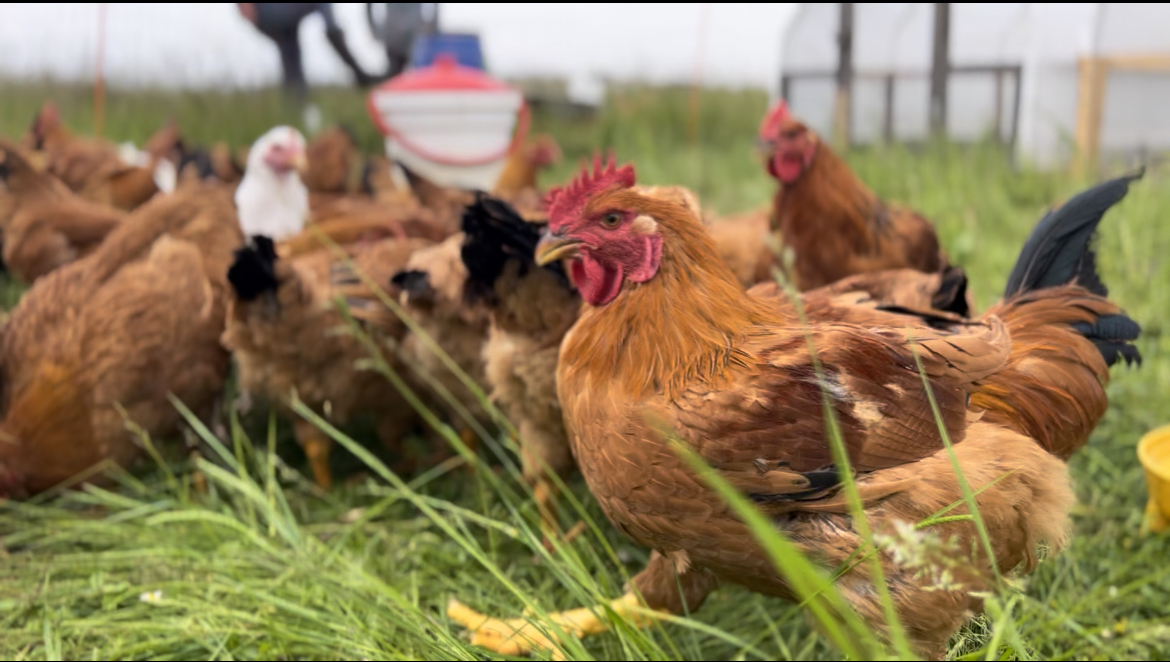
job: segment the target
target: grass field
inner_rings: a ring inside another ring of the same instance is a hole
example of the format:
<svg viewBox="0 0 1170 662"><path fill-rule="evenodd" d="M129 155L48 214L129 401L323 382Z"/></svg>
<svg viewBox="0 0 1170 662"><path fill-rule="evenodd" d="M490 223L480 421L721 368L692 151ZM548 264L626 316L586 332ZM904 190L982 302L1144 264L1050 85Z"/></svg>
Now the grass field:
<svg viewBox="0 0 1170 662"><path fill-rule="evenodd" d="M266 412L255 412L240 425L220 467L204 465L213 489L203 498L190 493L187 462L172 440L157 440L166 461L121 476L121 488L51 495L26 503L0 503L0 657L20 659L281 659L484 658L444 616L449 595L497 615L518 616L530 600L543 609L568 608L619 595L623 581L639 570L649 554L610 529L578 477L569 484L602 535L584 535L556 558L539 555L534 511L509 473L478 470L471 479L459 460L402 480L384 470L376 458L337 461L367 475L322 495L298 472L307 469L284 421L271 430ZM1079 499L1071 546L988 602L994 609L963 631L950 654L971 659L1165 659L1170 653L1170 539L1139 534L1146 493L1134 446L1144 432L1167 421L1165 394L1170 393L1170 340L1163 335L1164 311L1170 309L1170 185L1164 172L1151 171L1101 225L1100 263L1112 297L1144 326L1141 369L1115 368L1110 410L1087 446L1070 461ZM996 300L1025 237L1048 205L1065 199L1087 182L1012 167L996 147L936 146L917 152L885 146L847 155L858 174L884 197L911 204L935 221L951 258L968 270L980 309ZM640 181L692 186L708 206L727 213L767 202L774 187L752 157L754 130L766 104L763 94L708 91L703 97L697 139L687 143L687 91L634 89L614 93L597 120L573 123L538 116L537 128L555 134L567 157L544 181L553 184L572 173L578 158L606 145L637 165ZM719 659L838 659L796 606L725 586L694 616L641 632L622 629L568 650L571 657ZM111 138L141 141L167 117L175 117L192 142L248 143L274 123L290 119L274 93L113 93L108 96L106 132ZM51 85L5 84L0 94L0 136L20 135L43 98L56 98L68 123L83 132L93 125L89 90ZM317 95L326 120L350 123L368 151L381 148L358 93L327 89ZM9 285L8 305L19 293Z"/></svg>

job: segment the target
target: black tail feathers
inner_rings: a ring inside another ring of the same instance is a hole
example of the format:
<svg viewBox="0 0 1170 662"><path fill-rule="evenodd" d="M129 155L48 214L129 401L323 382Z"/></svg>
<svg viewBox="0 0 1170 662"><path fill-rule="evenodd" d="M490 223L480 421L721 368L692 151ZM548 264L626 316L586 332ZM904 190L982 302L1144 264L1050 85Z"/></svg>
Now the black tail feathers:
<svg viewBox="0 0 1170 662"><path fill-rule="evenodd" d="M1011 297L1025 292L1071 284L1076 284L1101 297L1108 297L1108 291L1097 270L1095 253L1091 245L1098 225L1107 211L1127 195L1130 183L1144 177L1143 167L1138 172L1105 182L1078 194L1059 207L1050 211L1039 223L1025 244L1008 280L1004 297ZM1127 365L1141 362L1140 351L1130 343L1138 338L1142 329L1136 322L1123 314L1100 317L1092 323L1077 323L1072 325L1075 330L1094 343L1109 367L1123 359Z"/></svg>
<svg viewBox="0 0 1170 662"><path fill-rule="evenodd" d="M462 249L462 259L468 270L468 284L465 290L468 298L494 304L496 300L494 285L510 260L518 261L521 276L538 267L535 262L535 249L539 241L543 226L526 221L508 203L478 191L475 202L465 208L462 218L462 229L466 236ZM557 275L567 289L572 288L563 266L558 262L544 267Z"/></svg>
<svg viewBox="0 0 1170 662"><path fill-rule="evenodd" d="M1007 282L1004 298L1030 291L1075 283L1100 296L1108 296L1108 291L1097 273L1095 253L1091 245L1097 227L1106 212L1127 194L1130 183L1144 177L1144 168L1135 173L1108 181L1080 193L1061 206L1052 210L1039 222L1024 246Z"/></svg>
<svg viewBox="0 0 1170 662"><path fill-rule="evenodd" d="M235 251L235 259L228 272L228 279L240 300L251 302L265 292L276 291L278 283L275 273L275 265L277 257L273 241L268 237L256 234L247 245Z"/></svg>
<svg viewBox="0 0 1170 662"><path fill-rule="evenodd" d="M1141 329L1136 322L1124 315L1112 315L1099 318L1093 323L1078 323L1072 325L1075 330L1093 342L1101 353L1108 366L1112 366L1120 360L1124 360L1126 365L1141 364L1141 355L1137 348L1130 343L1139 337Z"/></svg>

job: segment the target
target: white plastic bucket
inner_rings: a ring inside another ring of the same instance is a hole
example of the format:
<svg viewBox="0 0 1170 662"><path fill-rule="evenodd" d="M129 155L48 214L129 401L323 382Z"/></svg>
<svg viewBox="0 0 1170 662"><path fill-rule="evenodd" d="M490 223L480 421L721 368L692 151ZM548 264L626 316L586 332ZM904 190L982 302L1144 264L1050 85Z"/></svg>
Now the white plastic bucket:
<svg viewBox="0 0 1170 662"><path fill-rule="evenodd" d="M439 184L487 190L493 187L513 146L518 113L525 111L522 93L513 90L485 91L386 92L372 96L372 102L385 128L387 155Z"/></svg>
<svg viewBox="0 0 1170 662"><path fill-rule="evenodd" d="M529 114L521 92L489 77L476 69L459 66L449 54L442 54L432 66L407 72L372 91L369 98L369 112L386 139L387 154L437 184L489 190L494 186L509 154L523 140L528 129Z"/></svg>

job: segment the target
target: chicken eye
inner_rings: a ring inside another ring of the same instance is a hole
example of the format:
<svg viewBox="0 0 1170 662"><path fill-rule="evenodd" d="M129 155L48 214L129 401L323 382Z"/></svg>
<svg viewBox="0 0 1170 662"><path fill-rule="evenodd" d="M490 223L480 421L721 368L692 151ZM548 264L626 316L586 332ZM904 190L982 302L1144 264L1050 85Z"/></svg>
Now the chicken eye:
<svg viewBox="0 0 1170 662"><path fill-rule="evenodd" d="M621 224L622 216L617 213L609 213L602 217L601 222L603 226L608 229L615 229Z"/></svg>

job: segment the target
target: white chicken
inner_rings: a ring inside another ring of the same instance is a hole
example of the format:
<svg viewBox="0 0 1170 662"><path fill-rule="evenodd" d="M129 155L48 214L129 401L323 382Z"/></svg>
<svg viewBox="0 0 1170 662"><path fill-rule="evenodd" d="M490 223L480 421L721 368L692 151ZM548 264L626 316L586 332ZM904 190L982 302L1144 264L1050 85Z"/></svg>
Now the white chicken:
<svg viewBox="0 0 1170 662"><path fill-rule="evenodd" d="M289 126L279 126L270 130L258 139L250 150L244 176L235 194L241 227L246 237L263 235L277 242L301 232L309 215L309 194L299 175L306 165L306 140L298 130Z"/></svg>

